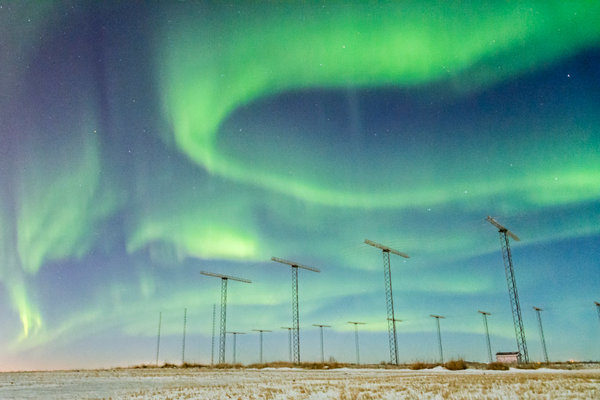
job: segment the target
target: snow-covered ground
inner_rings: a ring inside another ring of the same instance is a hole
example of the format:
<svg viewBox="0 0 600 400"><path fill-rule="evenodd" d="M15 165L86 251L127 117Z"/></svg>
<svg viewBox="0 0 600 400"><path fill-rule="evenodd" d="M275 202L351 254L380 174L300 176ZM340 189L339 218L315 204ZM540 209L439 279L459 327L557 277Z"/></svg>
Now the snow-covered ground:
<svg viewBox="0 0 600 400"><path fill-rule="evenodd" d="M200 369L137 369L0 373L0 399L234 399L355 399L360 400L377 399L600 399L600 369L576 370L572 371L543 369L535 370L488 371L480 370L448 371L441 368L420 371L363 369L309 370L283 368L279 369L241 369L222 370Z"/></svg>

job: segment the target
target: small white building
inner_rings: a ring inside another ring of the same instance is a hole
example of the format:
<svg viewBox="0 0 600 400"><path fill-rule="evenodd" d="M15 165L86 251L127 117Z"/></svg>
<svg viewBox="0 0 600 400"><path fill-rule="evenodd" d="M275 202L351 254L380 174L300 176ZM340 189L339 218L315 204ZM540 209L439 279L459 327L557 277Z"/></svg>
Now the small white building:
<svg viewBox="0 0 600 400"><path fill-rule="evenodd" d="M509 364L517 364L519 360L519 357L520 353L518 352L497 352L496 355L496 361L500 363Z"/></svg>

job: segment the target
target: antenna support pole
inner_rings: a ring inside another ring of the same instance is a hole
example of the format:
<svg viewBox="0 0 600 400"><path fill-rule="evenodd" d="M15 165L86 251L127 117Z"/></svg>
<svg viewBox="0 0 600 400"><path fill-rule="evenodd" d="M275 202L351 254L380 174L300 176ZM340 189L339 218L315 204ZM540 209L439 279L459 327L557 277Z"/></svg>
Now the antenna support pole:
<svg viewBox="0 0 600 400"><path fill-rule="evenodd" d="M492 314L488 312L482 311L477 311L482 314L483 318L484 326L485 329L487 346L489 363L493 363L489 333L487 320L487 316Z"/></svg>
<svg viewBox="0 0 600 400"><path fill-rule="evenodd" d="M488 215L487 220L498 229L503 259L505 267L505 271L509 294L517 345L519 354L519 363L528 363L529 359L524 328L523 323L513 264L509 240L509 236L518 241L520 240L516 235L500 224L493 218Z"/></svg>
<svg viewBox="0 0 600 400"><path fill-rule="evenodd" d="M361 322L348 321L349 324L353 324L355 329L355 339L356 359L356 364L360 366L360 361L359 342L358 329L358 325L364 325L367 323Z"/></svg>
<svg viewBox="0 0 600 400"><path fill-rule="evenodd" d="M293 353L293 362L297 364L300 363L300 352L299 329L299 315L298 292L298 267L292 267L291 271L292 273L292 315L293 321L292 328L293 345L292 349Z"/></svg>
<svg viewBox="0 0 600 400"><path fill-rule="evenodd" d="M409 258L408 254L402 253L387 246L365 239L365 243L381 250L382 251L384 268L384 280L386 299L386 306L388 326L388 335L390 358L390 362L395 365L399 364L397 341L396 320L394 311L392 285L390 261L390 252L405 258Z"/></svg>
<svg viewBox="0 0 600 400"><path fill-rule="evenodd" d="M219 364L225 364L226 334L226 316L227 294L227 286L228 278L221 278L221 292L220 325L219 348Z"/></svg>
<svg viewBox="0 0 600 400"><path fill-rule="evenodd" d="M298 293L298 269L300 268L316 272L320 272L319 269L311 267L276 257L272 257L271 260L280 263L289 265L292 270L292 316L293 324L292 328L293 344L293 363L298 364L300 363L300 351L299 328L299 316Z"/></svg>
<svg viewBox="0 0 600 400"><path fill-rule="evenodd" d="M214 365L214 357L215 337L215 329L216 321L215 323L216 317L216 304L213 304L212 323L212 328L211 349L211 365Z"/></svg>
<svg viewBox="0 0 600 400"><path fill-rule="evenodd" d="M432 317L436 319L437 324L438 342L439 346L440 358L442 364L444 363L443 350L442 346L441 333L440 324L439 320L444 318L443 316L437 315L429 315Z"/></svg>
<svg viewBox="0 0 600 400"><path fill-rule="evenodd" d="M184 308L183 330L182 347L182 366L185 362L185 345L186 335L187 315L187 308Z"/></svg>
<svg viewBox="0 0 600 400"><path fill-rule="evenodd" d="M246 283L251 283L251 281L246 279L225 275L213 273L211 272L201 271L200 274L211 277L221 278L221 302L220 325L219 352L219 363L224 365L225 361L225 355L226 333L226 314L227 292L227 281L232 280L241 282Z"/></svg>
<svg viewBox="0 0 600 400"><path fill-rule="evenodd" d="M542 325L541 314L542 308L536 307L534 306L533 308L536 312L540 331L540 335L543 351L545 362L545 363L549 363L548 357L546 344Z"/></svg>
<svg viewBox="0 0 600 400"><path fill-rule="evenodd" d="M281 327L281 329L287 329L288 331L288 339L289 357L289 362L292 363L292 333L293 327Z"/></svg>
<svg viewBox="0 0 600 400"><path fill-rule="evenodd" d="M394 310L392 284L390 260L389 251L382 250L384 269L384 280L386 299L386 305L388 328L388 334L390 357L391 363L397 365L399 361L398 358L397 335L395 314Z"/></svg>
<svg viewBox="0 0 600 400"><path fill-rule="evenodd" d="M236 363L236 338L238 334L245 334L245 332L241 332L233 331L231 332L225 332L233 335L233 365L237 364Z"/></svg>
<svg viewBox="0 0 600 400"><path fill-rule="evenodd" d="M271 330L261 329L253 329L253 331L259 332L259 336L260 356L260 362L262 365L263 361L263 332L271 332Z"/></svg>
<svg viewBox="0 0 600 400"><path fill-rule="evenodd" d="M324 349L323 332L323 328L326 327L332 327L328 325L318 324L313 324L313 326L321 328L320 329L320 335L321 353L321 363L324 363Z"/></svg>
<svg viewBox="0 0 600 400"><path fill-rule="evenodd" d="M161 328L162 316L162 312L159 312L159 321L158 326L157 343L156 360L156 364L158 367L159 358L160 342Z"/></svg>

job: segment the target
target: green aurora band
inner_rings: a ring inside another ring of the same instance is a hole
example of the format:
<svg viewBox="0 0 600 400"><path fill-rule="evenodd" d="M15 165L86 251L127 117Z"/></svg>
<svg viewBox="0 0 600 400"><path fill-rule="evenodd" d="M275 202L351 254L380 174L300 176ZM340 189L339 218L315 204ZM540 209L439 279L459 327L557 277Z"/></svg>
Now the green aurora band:
<svg viewBox="0 0 600 400"><path fill-rule="evenodd" d="M240 182L255 185L311 202L344 207L391 207L447 201L455 182L432 191L425 188L412 188L410 194L405 191L335 187L335 180L324 176L318 182L301 177L291 180L275 168L253 168L219 147L218 128L233 110L260 98L282 92L317 87L325 88L411 86L441 83L458 93L480 90L529 70L540 68L598 42L600 35L600 4L593 2L538 1L515 4L503 2L486 3L469 2L470 13L465 13L465 4L440 2L424 7L422 2L388 3L374 10L369 4L348 6L338 3L321 8L297 4L252 6L236 11L224 9L193 17L185 23L184 11L176 16L182 23L175 28L166 27L163 46L158 52L165 111L173 126L174 141L182 152L212 173ZM560 183L578 198L581 192L592 198L598 195L598 188L590 189L589 183L596 177L579 170L567 171L560 173ZM516 186L530 189L530 197L539 196L540 203L546 201L543 193L544 175L526 176ZM474 194L486 197L501 189L502 182L475 182ZM591 156L590 165L599 160L598 156ZM208 23L211 19L220 21L218 26Z"/></svg>

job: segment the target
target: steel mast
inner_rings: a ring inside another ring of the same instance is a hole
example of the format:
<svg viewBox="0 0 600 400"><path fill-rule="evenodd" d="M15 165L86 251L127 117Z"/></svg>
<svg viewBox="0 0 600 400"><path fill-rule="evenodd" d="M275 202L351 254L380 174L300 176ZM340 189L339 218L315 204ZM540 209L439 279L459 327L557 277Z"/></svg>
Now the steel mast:
<svg viewBox="0 0 600 400"><path fill-rule="evenodd" d="M225 332L233 335L233 363L232 363L235 367L236 361L236 341L237 335L241 334L245 334L245 332L229 331L230 332Z"/></svg>
<svg viewBox="0 0 600 400"><path fill-rule="evenodd" d="M324 363L324 347L323 332L323 328L327 328L331 327L330 325L318 324L313 324L313 326L321 328L320 329L320 334L321 354L321 363Z"/></svg>
<svg viewBox="0 0 600 400"><path fill-rule="evenodd" d="M291 266L292 272L292 311L293 325L292 329L293 341L293 363L300 364L300 352L299 329L299 316L298 293L298 269L300 268L315 272L320 272L319 269L307 266L294 262L286 260L276 257L272 257L271 260L277 262Z"/></svg>
<svg viewBox="0 0 600 400"><path fill-rule="evenodd" d="M214 356L215 336L215 330L216 310L216 304L213 304L212 323L212 327L211 346L211 365L214 365Z"/></svg>
<svg viewBox="0 0 600 400"><path fill-rule="evenodd" d="M158 328L157 341L156 360L156 364L158 367L159 357L160 344L161 328L162 316L162 312L159 312L159 319Z"/></svg>
<svg viewBox="0 0 600 400"><path fill-rule="evenodd" d="M367 323L363 322L348 321L349 324L353 324L355 329L355 338L356 358L356 364L360 366L360 361L359 342L358 329L358 325L364 325Z"/></svg>
<svg viewBox="0 0 600 400"><path fill-rule="evenodd" d="M543 311L543 309L535 306L533 306L533 308L536 312L540 331L540 335L543 351L545 362L545 363L549 363L548 357L546 344L542 325L541 315L541 311Z"/></svg>
<svg viewBox="0 0 600 400"><path fill-rule="evenodd" d="M226 314L227 292L227 281L232 280L241 282L246 283L250 283L252 281L241 278L209 272L201 271L202 275L219 278L221 279L221 304L220 327L219 357L219 363L224 365L225 361L225 354L226 332Z"/></svg>
<svg viewBox="0 0 600 400"><path fill-rule="evenodd" d="M292 357L292 330L295 328L291 327L281 327L281 329L285 329L288 330L288 341L289 357L289 361L291 364L293 360Z"/></svg>
<svg viewBox="0 0 600 400"><path fill-rule="evenodd" d="M259 340L260 360L261 365L263 362L263 332L272 332L271 330L261 329L254 329L251 331L259 332Z"/></svg>
<svg viewBox="0 0 600 400"><path fill-rule="evenodd" d="M186 336L187 316L187 308L184 308L183 328L182 348L182 365L185 364L185 344Z"/></svg>
<svg viewBox="0 0 600 400"><path fill-rule="evenodd" d="M516 241L521 241L516 235L500 224L493 218L489 216L485 219L497 228L499 233L503 259L505 267L505 271L507 282L512 313L518 350L519 354L518 357L520 363L528 363L529 359L524 328L522 318L520 305L511 253L509 237Z"/></svg>
<svg viewBox="0 0 600 400"><path fill-rule="evenodd" d="M364 243L382 250L384 269L384 280L386 296L386 304L388 327L388 334L390 357L390 362L393 364L398 365L398 354L397 341L396 322L393 303L392 283L390 263L390 253L406 258L410 258L407 254L403 253L381 244L365 239Z"/></svg>
<svg viewBox="0 0 600 400"><path fill-rule="evenodd" d="M487 320L487 316L491 315L491 313L484 311L477 311L482 314L483 318L485 331L486 335L487 348L488 352L488 358L490 363L493 363L489 333Z"/></svg>
<svg viewBox="0 0 600 400"><path fill-rule="evenodd" d="M443 365L444 361L443 352L441 336L440 322L439 321L440 319L444 319L446 317L439 315L430 315L430 317L436 318L437 326L438 340L440 355L441 362Z"/></svg>

